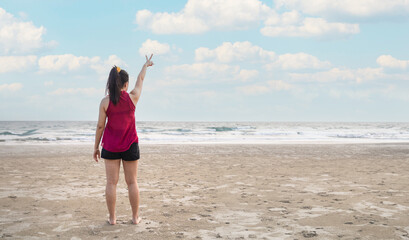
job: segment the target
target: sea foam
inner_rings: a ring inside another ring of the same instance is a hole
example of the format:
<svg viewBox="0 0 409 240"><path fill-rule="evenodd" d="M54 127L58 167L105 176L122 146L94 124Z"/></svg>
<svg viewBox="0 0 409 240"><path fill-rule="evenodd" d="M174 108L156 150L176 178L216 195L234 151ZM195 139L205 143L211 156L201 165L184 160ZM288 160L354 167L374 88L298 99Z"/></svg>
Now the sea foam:
<svg viewBox="0 0 409 240"><path fill-rule="evenodd" d="M250 144L265 143L276 143L280 144L289 143L380 143L409 142L409 123L351 123L285 122L136 122L140 143L153 144L205 144L246 143ZM0 144L28 144L61 143L65 144L72 143L93 143L95 134L96 122L90 121L80 121L76 122L66 121L45 121L41 122L27 121L10 122L2 121L0 125Z"/></svg>

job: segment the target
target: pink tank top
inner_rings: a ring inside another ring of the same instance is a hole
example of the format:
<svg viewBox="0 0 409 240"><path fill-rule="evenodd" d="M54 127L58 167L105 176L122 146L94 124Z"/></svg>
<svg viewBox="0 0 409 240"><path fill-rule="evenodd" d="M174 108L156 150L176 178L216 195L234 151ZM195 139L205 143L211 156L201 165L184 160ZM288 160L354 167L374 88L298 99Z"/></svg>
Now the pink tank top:
<svg viewBox="0 0 409 240"><path fill-rule="evenodd" d="M129 95L126 91L121 91L120 99L115 106L110 100L108 108L106 112L108 119L104 132L101 146L106 150L112 152L122 152L127 151L134 142L138 142L138 138L136 130L135 121L135 106L131 99Z"/></svg>

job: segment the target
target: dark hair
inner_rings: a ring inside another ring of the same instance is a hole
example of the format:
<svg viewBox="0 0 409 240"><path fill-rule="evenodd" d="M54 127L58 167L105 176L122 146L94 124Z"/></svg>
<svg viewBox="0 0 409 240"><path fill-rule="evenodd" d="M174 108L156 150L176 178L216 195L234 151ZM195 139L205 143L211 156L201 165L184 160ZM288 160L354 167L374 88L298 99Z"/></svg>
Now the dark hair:
<svg viewBox="0 0 409 240"><path fill-rule="evenodd" d="M127 72L124 70L120 70L120 72L117 71L117 67L115 65L110 71L106 87L106 91L109 95L110 100L115 106L119 100L121 92L121 90L125 83L129 81L129 77Z"/></svg>

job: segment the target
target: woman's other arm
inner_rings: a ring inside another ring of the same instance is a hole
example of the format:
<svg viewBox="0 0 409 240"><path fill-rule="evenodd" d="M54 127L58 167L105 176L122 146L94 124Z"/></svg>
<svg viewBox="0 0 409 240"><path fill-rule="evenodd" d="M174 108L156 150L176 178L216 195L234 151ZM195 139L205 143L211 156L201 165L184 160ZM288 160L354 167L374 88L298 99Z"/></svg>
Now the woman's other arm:
<svg viewBox="0 0 409 240"><path fill-rule="evenodd" d="M133 101L135 105L138 101L141 95L143 83L146 73L147 68L153 65L153 63L151 60L153 56L153 54L152 53L149 59L148 58L146 55L146 62L143 66L139 74L134 88L130 93L131 98Z"/></svg>
<svg viewBox="0 0 409 240"><path fill-rule="evenodd" d="M103 99L102 100L99 107L99 116L97 125L96 129L95 140L93 158L97 163L100 158L100 153L99 146L103 132L105 127L106 119L106 111L108 107L109 101L109 100L108 96Z"/></svg>

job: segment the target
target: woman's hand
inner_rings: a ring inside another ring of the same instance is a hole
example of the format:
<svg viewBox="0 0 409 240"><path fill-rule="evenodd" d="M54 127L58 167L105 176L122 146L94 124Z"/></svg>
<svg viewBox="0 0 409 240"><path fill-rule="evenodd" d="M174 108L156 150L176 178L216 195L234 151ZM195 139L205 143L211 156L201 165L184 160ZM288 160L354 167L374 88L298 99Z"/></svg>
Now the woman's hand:
<svg viewBox="0 0 409 240"><path fill-rule="evenodd" d="M98 162L98 161L100 158L100 152L99 148L97 149L95 149L93 155L93 157L96 162Z"/></svg>
<svg viewBox="0 0 409 240"><path fill-rule="evenodd" d="M147 55L145 55L146 59L146 61L145 66L148 67L152 66L154 64L151 60L153 56L153 55L152 53L149 59L148 59Z"/></svg>

